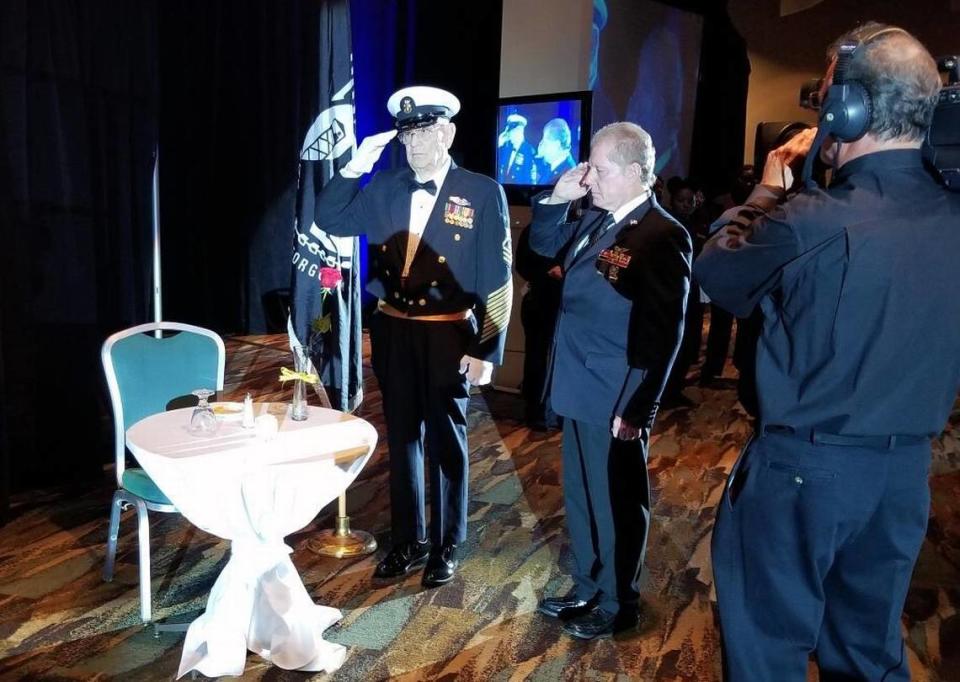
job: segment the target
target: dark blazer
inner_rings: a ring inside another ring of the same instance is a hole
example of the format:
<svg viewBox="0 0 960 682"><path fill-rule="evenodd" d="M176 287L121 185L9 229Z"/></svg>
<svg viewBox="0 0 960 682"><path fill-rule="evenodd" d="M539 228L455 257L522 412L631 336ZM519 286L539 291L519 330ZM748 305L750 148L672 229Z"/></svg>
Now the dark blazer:
<svg viewBox="0 0 960 682"><path fill-rule="evenodd" d="M516 151L512 163L510 158L513 151L512 145L508 143L498 148L498 176L501 181L510 184L533 184L533 170L535 162L536 150L529 142L524 141Z"/></svg>
<svg viewBox="0 0 960 682"><path fill-rule="evenodd" d="M651 198L630 213L595 244L576 253L576 245L606 218L607 212L590 210L577 222L565 222L568 204L548 205L538 203L543 194L534 199L530 242L535 251L552 257L568 241L572 244L566 258L561 314L556 334L552 364L551 400L553 409L562 416L599 425L609 425L615 415L635 426L651 427L662 391L681 340L690 277L692 246L687 231Z"/></svg>
<svg viewBox="0 0 960 682"><path fill-rule="evenodd" d="M377 172L363 190L358 179L349 179L336 174L321 192L316 201L315 221L322 230L338 236L368 235L371 255L367 291L397 309L417 316L459 312L473 308L478 329L467 350L467 355L496 363L501 361L512 300L511 267L512 256L507 206L502 188L492 179L457 167L453 162L438 192L436 204L429 218L406 280L401 280L408 240L413 172L409 168Z"/></svg>

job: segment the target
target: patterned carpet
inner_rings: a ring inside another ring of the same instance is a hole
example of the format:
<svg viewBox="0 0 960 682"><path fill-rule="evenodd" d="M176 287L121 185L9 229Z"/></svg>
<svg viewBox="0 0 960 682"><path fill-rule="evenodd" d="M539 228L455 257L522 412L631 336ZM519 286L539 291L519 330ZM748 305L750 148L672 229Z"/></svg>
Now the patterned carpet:
<svg viewBox="0 0 960 682"><path fill-rule="evenodd" d="M562 568L571 562L565 544L559 465L559 434L532 433L519 422L523 407L515 396L491 391L474 394L469 415L472 493L468 557L453 583L425 592L416 574L395 585L372 583L373 557L342 561L312 554L304 547L316 529L330 527L333 508L288 540L305 585L317 602L342 608L345 619L326 636L349 647L345 665L331 676L282 671L249 654L244 680L567 680L719 680L720 656L711 591L708 542L721 486L749 430L731 384L717 389L686 389L696 408L664 412L657 423L650 464L655 503L643 600L643 618L636 632L587 644L565 637L555 622L534 613L540 595L565 591L570 584ZM129 511L122 522L116 576L112 584L101 581L112 473L106 471L102 487L37 494L17 501L14 520L0 531L0 680L170 680L178 668L182 634L164 634L158 640L138 623L136 525ZM933 514L903 618L915 681L960 679L960 410L955 410L948 432L936 443L932 478ZM152 514L154 613L170 621L189 621L202 611L210 587L226 560L227 543L194 528L179 516ZM228 398L239 399L249 390L256 400L289 399L275 380L278 366L289 362L281 337L242 337L228 340ZM374 532L383 546L389 545L386 460L382 444L350 492L349 511L354 526ZM384 435L378 390L369 375L361 414Z"/></svg>

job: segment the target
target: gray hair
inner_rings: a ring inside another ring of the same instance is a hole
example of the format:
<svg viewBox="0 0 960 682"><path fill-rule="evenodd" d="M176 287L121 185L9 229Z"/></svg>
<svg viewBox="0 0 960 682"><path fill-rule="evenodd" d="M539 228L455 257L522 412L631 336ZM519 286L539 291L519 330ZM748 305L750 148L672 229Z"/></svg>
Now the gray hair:
<svg viewBox="0 0 960 682"><path fill-rule="evenodd" d="M839 37L828 50L829 58L835 56L842 42L863 42L854 53L844 73L845 79L861 81L872 101L872 115L868 132L880 140L904 139L913 141L922 140L931 124L941 85L941 80L934 60L924 46L912 35L900 28L876 22L869 22Z"/></svg>
<svg viewBox="0 0 960 682"><path fill-rule="evenodd" d="M608 157L610 161L624 168L632 163L637 163L641 170L641 181L646 188L652 186L655 180L654 169L656 154L651 136L638 125L634 123L621 121L609 124L603 127L594 134L591 140L591 147L608 138L613 141L613 148Z"/></svg>
<svg viewBox="0 0 960 682"><path fill-rule="evenodd" d="M543 134L551 139L556 140L563 149L569 150L571 146L571 133L568 123L562 118L553 118L544 125Z"/></svg>

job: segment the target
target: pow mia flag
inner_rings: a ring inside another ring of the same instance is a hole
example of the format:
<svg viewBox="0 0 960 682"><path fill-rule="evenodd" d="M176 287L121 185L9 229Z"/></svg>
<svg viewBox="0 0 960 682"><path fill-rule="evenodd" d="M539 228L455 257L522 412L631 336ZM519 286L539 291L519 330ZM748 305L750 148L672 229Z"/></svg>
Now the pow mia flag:
<svg viewBox="0 0 960 682"><path fill-rule="evenodd" d="M361 322L358 239L333 237L313 222L315 197L325 183L349 161L356 143L354 125L354 93L348 0L324 2L320 11L318 88L316 102L317 115L305 136L300 158L292 260L291 305L289 328L292 347L305 346L335 409L352 412L362 401ZM321 287L321 269L335 268L342 278L338 286L326 290Z"/></svg>

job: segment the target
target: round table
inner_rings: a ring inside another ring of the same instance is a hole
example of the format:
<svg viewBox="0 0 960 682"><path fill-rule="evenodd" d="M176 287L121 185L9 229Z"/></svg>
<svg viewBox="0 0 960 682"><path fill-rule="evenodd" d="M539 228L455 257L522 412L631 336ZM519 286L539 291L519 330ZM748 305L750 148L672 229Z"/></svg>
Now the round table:
<svg viewBox="0 0 960 682"><path fill-rule="evenodd" d="M230 558L211 590L205 613L192 622L186 635L178 677L194 669L209 677L243 674L247 648L284 669L333 671L342 664L346 648L323 640L322 631L342 618L339 610L313 603L289 557L292 551L283 538L309 524L321 509L340 495L354 480L377 445L377 431L365 420L331 409L310 407L307 421L292 421L286 404L268 403L254 406L261 415L274 414L279 430L241 428L240 421L223 421L213 437L194 436L187 431L192 409L179 409L148 416L127 429L126 443L135 458L182 515L202 530L232 541Z"/></svg>

